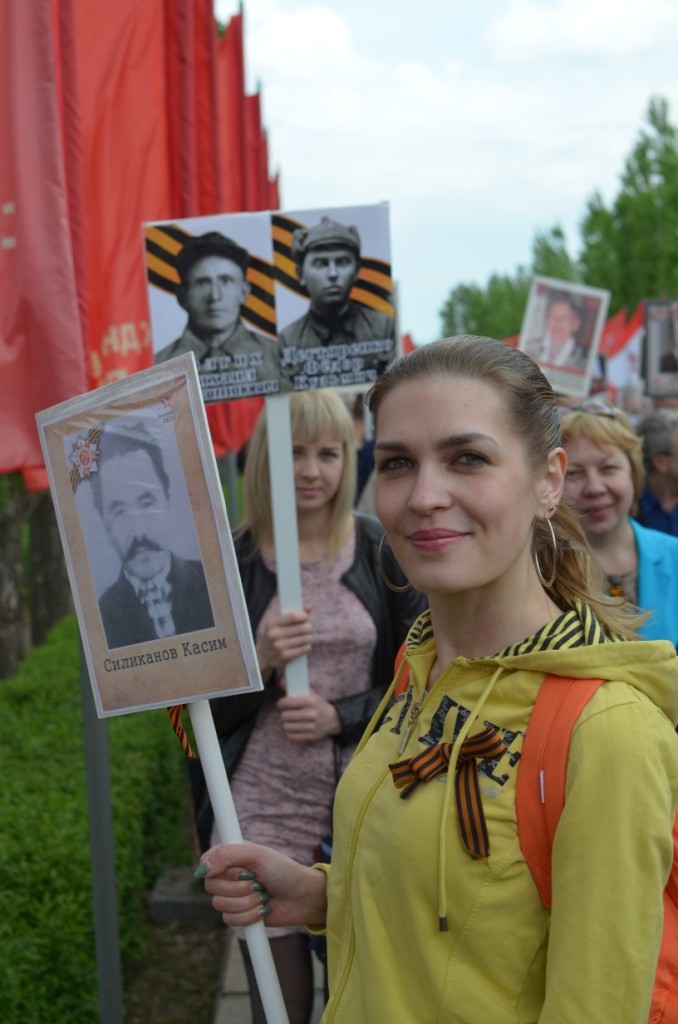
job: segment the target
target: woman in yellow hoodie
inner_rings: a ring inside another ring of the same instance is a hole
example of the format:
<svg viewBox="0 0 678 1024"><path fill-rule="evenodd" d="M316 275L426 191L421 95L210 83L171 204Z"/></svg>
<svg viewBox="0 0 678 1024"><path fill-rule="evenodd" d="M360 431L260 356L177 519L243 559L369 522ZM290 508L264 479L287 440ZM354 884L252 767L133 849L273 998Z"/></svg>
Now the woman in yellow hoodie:
<svg viewBox="0 0 678 1024"><path fill-rule="evenodd" d="M414 587L428 594L429 607L409 633L404 662L340 784L336 797L332 865L307 868L253 843L215 847L204 855L207 888L227 924L297 923L327 929L330 997L322 1022L388 1024L643 1024L647 1021L662 927L662 895L673 857L672 828L678 797L678 660L670 642L635 640L636 617L630 608L603 593L602 578L576 519L561 498L566 467L553 391L537 366L524 354L491 339L463 337L430 344L395 362L375 384L368 399L375 421L378 512L396 557ZM521 851L516 821L515 783L524 737L540 685L547 674L605 679L576 722L569 750L566 800L552 849L553 910L545 911ZM403 762L442 743L452 744L448 769L409 790L398 785ZM493 744L475 758L481 800L473 806L464 798L468 743L488 730Z"/></svg>

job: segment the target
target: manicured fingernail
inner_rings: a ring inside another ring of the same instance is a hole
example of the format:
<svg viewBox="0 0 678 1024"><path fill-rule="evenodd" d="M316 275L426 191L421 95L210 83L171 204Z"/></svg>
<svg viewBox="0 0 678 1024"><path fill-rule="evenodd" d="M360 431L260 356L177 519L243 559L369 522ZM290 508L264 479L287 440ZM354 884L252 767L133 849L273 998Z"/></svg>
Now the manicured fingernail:
<svg viewBox="0 0 678 1024"><path fill-rule="evenodd" d="M242 881L250 880L254 880L256 877L254 873L250 871L242 871L238 876L238 880L244 880Z"/></svg>
<svg viewBox="0 0 678 1024"><path fill-rule="evenodd" d="M265 892L265 887L261 882L256 881L253 882L251 887L252 891L257 892Z"/></svg>
<svg viewBox="0 0 678 1024"><path fill-rule="evenodd" d="M273 909L270 905L266 905L258 908L258 914L262 917L267 916L271 914Z"/></svg>
<svg viewBox="0 0 678 1024"><path fill-rule="evenodd" d="M265 905L269 903L271 899L271 895L267 892L263 892L259 894L258 899L261 904Z"/></svg>
<svg viewBox="0 0 678 1024"><path fill-rule="evenodd" d="M203 879L209 872L211 868L211 863L207 860L200 864L196 869L193 874L194 879Z"/></svg>

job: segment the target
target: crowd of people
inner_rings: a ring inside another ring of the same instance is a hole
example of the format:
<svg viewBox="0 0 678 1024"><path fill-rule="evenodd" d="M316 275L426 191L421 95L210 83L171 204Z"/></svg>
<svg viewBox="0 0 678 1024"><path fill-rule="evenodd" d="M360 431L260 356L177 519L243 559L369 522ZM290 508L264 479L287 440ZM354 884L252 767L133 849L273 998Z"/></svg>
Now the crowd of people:
<svg viewBox="0 0 678 1024"><path fill-rule="evenodd" d="M674 856L672 832L678 796L678 536L669 536L678 518L678 419L660 410L638 423L600 397L564 407L531 357L501 342L467 336L429 344L393 362L368 392L376 518L356 511L356 447L363 441L343 400L328 390L290 396L295 490L304 608L282 614L277 599L265 414L259 420L244 462L245 514L234 540L264 685L263 693L211 702L245 842L223 846L214 832L199 871L215 907L240 939L248 973L254 1022L265 1020L242 929L264 919L291 1023L309 1024L312 1000L309 936L324 935L327 941L328 995L323 1022L448 1021L457 1024L568 1024L586 1020L638 1024L649 1019L663 924L663 894ZM542 686L553 676L603 681L579 715L570 740L565 804L551 850L552 902L545 907L523 852L516 808L517 778L528 724ZM285 665L306 654L311 692L303 697L286 695ZM322 835L332 836L331 862L321 862L314 851Z"/></svg>

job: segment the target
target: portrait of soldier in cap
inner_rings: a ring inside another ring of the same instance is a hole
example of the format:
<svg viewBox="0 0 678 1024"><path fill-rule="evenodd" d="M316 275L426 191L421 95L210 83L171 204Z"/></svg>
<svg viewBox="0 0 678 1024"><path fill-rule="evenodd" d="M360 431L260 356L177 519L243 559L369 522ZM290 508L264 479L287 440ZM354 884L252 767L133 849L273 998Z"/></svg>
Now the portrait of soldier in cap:
<svg viewBox="0 0 678 1024"><path fill-rule="evenodd" d="M282 373L294 388L318 387L318 377L340 384L362 383L375 379L395 355L395 318L348 298L360 270L361 240L357 227L341 224L326 215L315 226L296 229L292 237L291 253L295 263L298 280L310 298L309 308L304 315L279 331Z"/></svg>
<svg viewBox="0 0 678 1024"><path fill-rule="evenodd" d="M178 302L189 316L182 336L155 353L155 363L161 363L187 352L194 352L204 396L205 400L270 393L279 389L279 365L278 346L275 341L246 327L241 320L241 308L249 293L250 286L246 278L249 256L248 252L234 241L215 230L187 240L179 252L175 262L180 281L176 296ZM226 394L209 394L212 389L226 389ZM269 387L262 387L260 382L268 382Z"/></svg>

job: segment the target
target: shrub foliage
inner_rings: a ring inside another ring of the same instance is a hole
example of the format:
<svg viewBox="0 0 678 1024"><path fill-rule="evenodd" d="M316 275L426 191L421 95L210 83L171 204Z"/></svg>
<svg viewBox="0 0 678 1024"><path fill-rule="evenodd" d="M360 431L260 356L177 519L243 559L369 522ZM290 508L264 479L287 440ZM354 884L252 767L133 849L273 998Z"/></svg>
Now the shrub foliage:
<svg viewBox="0 0 678 1024"><path fill-rule="evenodd" d="M95 1024L99 1019L95 939L78 636L73 616L54 627L44 645L34 649L16 677L0 683L0 907L0 1020L5 1024ZM123 966L142 952L144 936L144 896L164 867L190 863L194 855L189 812L189 796L185 760L163 708L107 719L105 733L108 737L120 944Z"/></svg>

